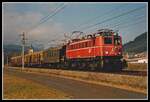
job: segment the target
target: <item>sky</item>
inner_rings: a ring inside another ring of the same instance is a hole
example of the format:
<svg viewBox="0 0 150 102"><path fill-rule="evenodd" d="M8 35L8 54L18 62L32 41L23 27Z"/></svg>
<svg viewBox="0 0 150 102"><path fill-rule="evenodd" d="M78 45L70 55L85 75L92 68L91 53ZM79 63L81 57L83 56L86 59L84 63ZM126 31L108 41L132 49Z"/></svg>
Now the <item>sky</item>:
<svg viewBox="0 0 150 102"><path fill-rule="evenodd" d="M50 44L54 43L58 43L62 40L64 39L64 34L69 35L74 31L81 31L85 34L89 34L90 33L95 32L100 29L107 28L115 30L118 30L120 35L121 35L123 40L123 44L133 40L136 37L142 33L147 31L147 12L148 8L146 3L103 3L90 3L67 3L62 2L58 3L40 3L31 3L33 2L27 3L11 3L3 2L2 7L3 13L2 17L3 37L3 43L6 44L19 44L20 42L20 38L19 34L23 33L21 32L26 32L27 41L28 45L34 42L43 44L45 46L50 46ZM63 6L61 5L65 6L61 10L45 22L40 24L42 18L46 17L48 15L52 15L57 7L59 9ZM125 13L127 12L131 12L129 13Z"/></svg>

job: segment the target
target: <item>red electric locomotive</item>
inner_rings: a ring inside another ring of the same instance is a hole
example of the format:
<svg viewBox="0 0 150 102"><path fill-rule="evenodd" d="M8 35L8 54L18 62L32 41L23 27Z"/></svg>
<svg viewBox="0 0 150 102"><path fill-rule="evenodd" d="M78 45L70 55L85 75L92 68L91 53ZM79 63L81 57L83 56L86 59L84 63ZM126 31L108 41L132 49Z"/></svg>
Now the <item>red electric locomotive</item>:
<svg viewBox="0 0 150 102"><path fill-rule="evenodd" d="M83 37L80 39L74 39L66 45L66 59L69 65L69 66L77 68L87 68L101 70L113 70L111 71L121 70L122 68L122 40L121 36L118 35L118 33L108 29L101 29L96 33Z"/></svg>

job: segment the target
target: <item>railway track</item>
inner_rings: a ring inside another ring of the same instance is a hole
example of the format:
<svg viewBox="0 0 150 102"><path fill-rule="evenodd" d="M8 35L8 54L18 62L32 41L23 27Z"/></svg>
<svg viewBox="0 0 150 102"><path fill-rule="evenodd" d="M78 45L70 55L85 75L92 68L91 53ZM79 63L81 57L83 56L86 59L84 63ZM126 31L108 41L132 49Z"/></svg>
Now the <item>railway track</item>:
<svg viewBox="0 0 150 102"><path fill-rule="evenodd" d="M113 71L103 71L91 70L93 71L89 70L76 70L79 71L83 71L90 72L103 73L117 74L123 75L127 75L138 76L147 76L147 71L140 71L128 70L116 71L117 72Z"/></svg>
<svg viewBox="0 0 150 102"><path fill-rule="evenodd" d="M106 73L115 74L126 75L139 76L147 76L147 71L139 71L129 70L125 70L116 72L114 71L100 71L92 70L94 71L88 70L77 70L75 71L80 71L91 72L102 73ZM74 71L74 70L73 69L73 71Z"/></svg>
<svg viewBox="0 0 150 102"><path fill-rule="evenodd" d="M63 69L59 68L58 70L64 70L68 71L66 70L71 71L77 71L88 72L101 73L106 73L115 74L126 75L139 76L147 76L147 71L139 71L125 70L116 72L112 71L114 72L110 71L101 71L91 70L93 71L89 70L75 70L67 69ZM56 69L54 68L41 68L44 69Z"/></svg>

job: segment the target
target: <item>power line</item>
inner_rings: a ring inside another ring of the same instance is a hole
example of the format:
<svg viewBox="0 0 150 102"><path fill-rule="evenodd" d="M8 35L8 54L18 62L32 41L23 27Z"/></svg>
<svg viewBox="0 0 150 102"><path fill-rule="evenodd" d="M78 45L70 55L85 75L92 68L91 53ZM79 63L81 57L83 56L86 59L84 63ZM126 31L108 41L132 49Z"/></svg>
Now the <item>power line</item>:
<svg viewBox="0 0 150 102"><path fill-rule="evenodd" d="M129 20L133 19L134 20L139 19L146 16L147 15L137 16L138 15L134 16L134 15L131 16L135 18L129 18L130 16L124 19L120 19L119 21L121 22L116 23L115 22L115 26L113 22L113 24L108 24L103 27L116 27L120 25L125 23L125 24L129 21L126 22L122 22L120 21L125 21L131 19ZM98 26L97 30L99 28ZM130 23L131 22L129 22L129 23Z"/></svg>
<svg viewBox="0 0 150 102"><path fill-rule="evenodd" d="M40 20L42 22L37 23L39 24L33 27L33 28L28 31L28 33L32 31L32 30L36 28L40 25L44 23L48 20L54 16L66 7L66 5L63 5L62 7L55 9L54 13L50 16L47 16L41 19L43 19L42 21Z"/></svg>
<svg viewBox="0 0 150 102"><path fill-rule="evenodd" d="M108 26L112 28L122 25L127 24L129 23L127 22L132 23L128 21L124 22L121 22L113 26ZM139 19L144 17L146 15L143 15L141 16L133 19ZM129 19L129 18L128 17L128 19Z"/></svg>
<svg viewBox="0 0 150 102"><path fill-rule="evenodd" d="M140 23L146 23L142 21L145 21L145 19L141 20L141 21L130 24L130 26L128 25L126 25L119 28L126 28L131 27L132 29L131 25L133 25L133 26Z"/></svg>
<svg viewBox="0 0 150 102"><path fill-rule="evenodd" d="M76 29L83 26L84 25L89 23L94 20L98 18L100 18L108 14L112 14L111 13L113 14L113 11L117 11L116 10L121 8L119 7L122 7L126 5L129 5L127 4L123 4L125 5L120 5L113 9L109 10L109 11L104 13L101 15L100 15L88 20L81 24L78 24L80 25L73 29ZM74 33L73 32L70 36L69 38L68 36L69 40L73 35ZM66 35L65 36L67 37Z"/></svg>
<svg viewBox="0 0 150 102"><path fill-rule="evenodd" d="M49 19L54 16L60 11L65 8L65 5L63 3L62 7L60 7L56 8L56 9L52 15L51 16L47 16L41 23L38 24L41 24L45 22Z"/></svg>
<svg viewBox="0 0 150 102"><path fill-rule="evenodd" d="M39 22L38 24L33 27L29 30L28 33L31 32L34 29L37 28L40 25L46 22L45 22L57 14L59 12L67 6L63 4L59 5L58 7L54 9L53 12L51 14L49 14L48 15L44 17ZM52 15L51 15L52 14Z"/></svg>
<svg viewBox="0 0 150 102"><path fill-rule="evenodd" d="M114 10L119 9L120 6L125 6L125 5L120 5L119 7L116 7L115 9L110 10L109 12L114 13L112 11L114 11ZM97 16L96 18L101 16ZM90 19L92 21L93 19ZM80 27L80 25L78 27ZM107 12L107 13L109 13ZM102 17L103 15L101 17ZM127 4L126 4L127 5ZM82 26L82 25L81 25ZM72 36L72 35L71 36Z"/></svg>
<svg viewBox="0 0 150 102"><path fill-rule="evenodd" d="M101 24L112 20L120 17L131 13L141 9L146 8L142 6L143 7L136 8L127 12L125 12L121 14L110 18L98 23L88 26L84 28L81 30L85 29L84 30L95 26Z"/></svg>
<svg viewBox="0 0 150 102"><path fill-rule="evenodd" d="M56 12L57 9L63 5L65 4L61 4L58 6L46 16L42 18L39 22L40 22L44 20L48 17L55 12Z"/></svg>
<svg viewBox="0 0 150 102"><path fill-rule="evenodd" d="M129 5L127 4L123 4L125 5L120 5L117 7L113 9L112 9L109 11L105 13L95 17L86 21L78 26L78 28L84 25L89 23L98 18L104 17L108 14L114 13L112 12L115 11L119 9L121 8L119 7L122 7L126 5Z"/></svg>
<svg viewBox="0 0 150 102"><path fill-rule="evenodd" d="M106 14L110 14L114 12L112 11L116 11L116 10L121 8L119 7L122 7L126 5L129 5L127 4L123 4L125 5L120 5L115 8L108 11L100 15L88 20L83 23L79 24L76 28L73 29L76 29L80 27L85 26L85 24L87 24L94 20L98 18L100 18L104 16L104 18ZM74 34L71 34L70 37L71 39L71 36Z"/></svg>
<svg viewBox="0 0 150 102"><path fill-rule="evenodd" d="M55 11L59 8L57 6L55 9L46 16L40 19L40 21L32 27L31 26L31 30L30 28L28 32L32 30L33 29L34 29L46 18L55 12L57 12ZM60 6L59 5L59 7L60 7Z"/></svg>
<svg viewBox="0 0 150 102"><path fill-rule="evenodd" d="M141 21L139 22L134 23L128 26L121 27L121 29L127 29L128 32L129 30L134 28L135 26L136 28L136 25L141 23L141 24L146 22ZM132 28L131 26L132 25Z"/></svg>
<svg viewBox="0 0 150 102"><path fill-rule="evenodd" d="M118 15L111 18L105 20L99 23L92 25L93 26L104 23L105 22L109 21L122 16L129 14L136 11L144 8L143 5L142 7L136 8L131 10ZM118 26L117 24L116 26ZM141 15L141 17L142 17L142 16ZM140 17L139 16L139 18L140 18ZM120 24L119 23L119 25L120 25ZM91 27L91 26L90 25L90 27ZM88 28L89 28L89 27L88 26ZM86 29L87 29L87 28L86 27Z"/></svg>

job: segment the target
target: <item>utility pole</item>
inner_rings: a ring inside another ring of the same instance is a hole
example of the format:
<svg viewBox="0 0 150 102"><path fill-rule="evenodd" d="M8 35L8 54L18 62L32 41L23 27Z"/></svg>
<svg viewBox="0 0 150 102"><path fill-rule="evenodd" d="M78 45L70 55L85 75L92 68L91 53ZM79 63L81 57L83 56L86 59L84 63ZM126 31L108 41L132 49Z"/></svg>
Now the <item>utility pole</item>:
<svg viewBox="0 0 150 102"><path fill-rule="evenodd" d="M24 68L24 52L25 40L26 40L25 37L25 33L24 31L21 35L22 37L22 41L21 39L22 45L22 71Z"/></svg>

